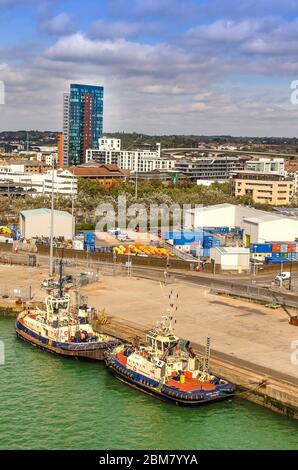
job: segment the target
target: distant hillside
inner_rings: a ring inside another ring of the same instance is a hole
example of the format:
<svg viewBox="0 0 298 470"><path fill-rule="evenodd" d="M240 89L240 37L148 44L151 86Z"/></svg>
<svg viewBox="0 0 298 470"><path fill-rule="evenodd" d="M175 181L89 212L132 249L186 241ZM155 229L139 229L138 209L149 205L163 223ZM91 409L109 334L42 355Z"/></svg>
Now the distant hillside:
<svg viewBox="0 0 298 470"><path fill-rule="evenodd" d="M27 140L27 134L28 134L30 145L57 145L57 140L58 132L42 131L31 130L29 131L22 130L18 131L4 131L0 132L0 141L8 143L16 141L24 144Z"/></svg>
<svg viewBox="0 0 298 470"><path fill-rule="evenodd" d="M216 135L212 136L196 135L149 135L141 133L135 133L116 132L104 134L109 137L120 138L122 141L122 147L128 149L135 147L143 146L154 147L157 142L161 142L162 148L177 147L196 147L198 142L208 144L233 144L252 145L257 149L260 145L260 150L265 147L269 146L273 148L283 147L283 149L290 148L292 152L298 153L298 138L256 137L235 137L227 135ZM30 145L56 145L58 132L42 131L28 130ZM25 143L27 140L27 130L21 130L19 131L4 131L0 132L0 142L11 142L16 141Z"/></svg>

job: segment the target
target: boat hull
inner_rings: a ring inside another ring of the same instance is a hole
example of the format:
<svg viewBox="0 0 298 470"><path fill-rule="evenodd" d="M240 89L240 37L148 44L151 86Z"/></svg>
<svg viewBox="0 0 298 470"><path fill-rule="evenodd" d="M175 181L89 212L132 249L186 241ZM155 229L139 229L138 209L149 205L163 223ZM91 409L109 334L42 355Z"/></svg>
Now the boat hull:
<svg viewBox="0 0 298 470"><path fill-rule="evenodd" d="M215 394L196 399L190 396L186 398L186 394L178 391L166 390L170 387L162 387L161 389L155 385L149 380L139 374L127 369L120 364L107 352L105 355L105 362L108 369L117 379L133 388L141 391L144 393L164 401L173 403L175 405L191 407L203 406L215 402L225 400L232 398L235 392L235 387L230 384L231 392L224 394Z"/></svg>
<svg viewBox="0 0 298 470"><path fill-rule="evenodd" d="M113 340L104 342L92 343L68 343L62 344L48 339L37 334L18 321L17 320L15 327L17 337L31 344L32 345L50 353L65 357L70 357L78 359L85 359L99 361L103 361L105 352L108 348L116 346L119 342L117 340Z"/></svg>

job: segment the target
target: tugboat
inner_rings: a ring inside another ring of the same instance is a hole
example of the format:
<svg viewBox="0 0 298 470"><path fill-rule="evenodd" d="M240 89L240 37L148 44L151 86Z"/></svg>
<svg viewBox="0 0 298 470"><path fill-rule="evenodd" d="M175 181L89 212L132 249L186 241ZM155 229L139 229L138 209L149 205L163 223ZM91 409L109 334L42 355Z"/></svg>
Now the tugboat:
<svg viewBox="0 0 298 470"><path fill-rule="evenodd" d="M63 287L62 270L62 260L60 266L60 277L58 286L53 288L45 299L45 309L35 308L29 307L19 314L15 326L17 336L35 346L52 353L67 357L82 358L100 361L104 359L104 353L108 348L115 347L119 342L115 339L109 336L95 333L88 320L90 308L86 306L71 308L71 298L69 293L65 292Z"/></svg>
<svg viewBox="0 0 298 470"><path fill-rule="evenodd" d="M146 336L146 343L143 347L137 340L132 344L122 344L105 352L105 363L112 374L121 381L143 392L163 400L173 402L177 405L192 406L197 406L229 398L235 393L235 386L227 381L213 375L209 371L210 341L208 337L204 355L198 356L191 347L189 341L182 340L174 334L171 315L164 315L162 319Z"/></svg>

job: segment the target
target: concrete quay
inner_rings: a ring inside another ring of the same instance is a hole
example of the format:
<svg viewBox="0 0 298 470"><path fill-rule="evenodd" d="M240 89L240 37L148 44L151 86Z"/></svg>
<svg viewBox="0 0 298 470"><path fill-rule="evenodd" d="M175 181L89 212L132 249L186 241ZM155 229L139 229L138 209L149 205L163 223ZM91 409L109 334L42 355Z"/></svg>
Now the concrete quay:
<svg viewBox="0 0 298 470"><path fill-rule="evenodd" d="M224 378L233 383L237 386L236 396L252 402L293 419L298 419L298 380L290 377L280 378L274 377L274 371L267 370L264 367L262 372L255 372L254 369L261 369L255 365L247 362L244 368L243 362L231 357L223 359L219 359L220 353L212 353L210 360L210 369L213 374ZM138 336L142 342L145 340L146 331L150 328L143 328L138 324L113 317L108 317L108 323L104 325L94 324L95 330L110 334L125 342L131 341L134 336ZM193 343L194 350L200 354L203 350L203 346ZM286 378L290 381L285 380Z"/></svg>

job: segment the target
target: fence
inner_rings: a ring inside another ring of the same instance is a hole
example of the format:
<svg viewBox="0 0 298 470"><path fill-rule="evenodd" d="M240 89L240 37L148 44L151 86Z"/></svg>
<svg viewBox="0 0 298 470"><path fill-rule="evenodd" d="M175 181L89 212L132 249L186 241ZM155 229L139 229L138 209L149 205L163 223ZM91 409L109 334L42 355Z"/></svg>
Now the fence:
<svg viewBox="0 0 298 470"><path fill-rule="evenodd" d="M272 302L292 308L297 308L298 304L298 296L278 292L262 287L250 285L231 284L229 285L225 285L222 287L214 285L211 285L211 292L218 294L240 297L254 301L264 302L268 303Z"/></svg>
<svg viewBox="0 0 298 470"><path fill-rule="evenodd" d="M31 286L27 287L0 287L0 298L3 299L11 299L15 300L20 299L24 301L31 300L32 298Z"/></svg>

